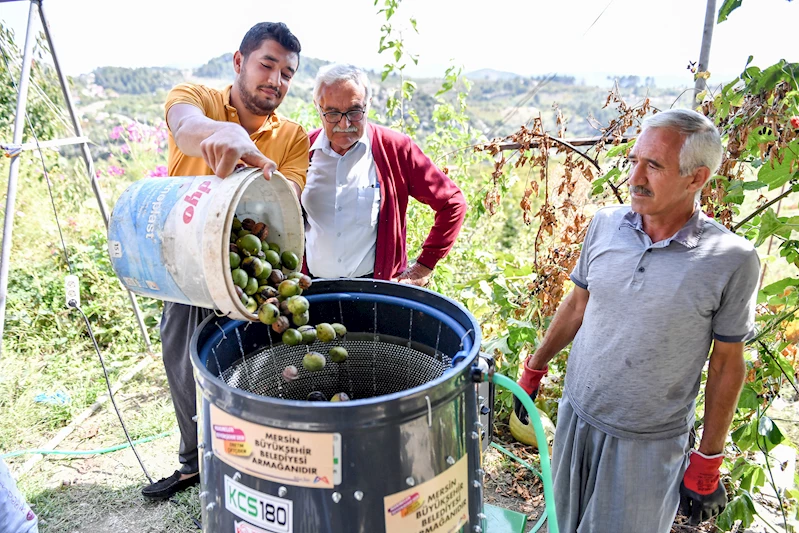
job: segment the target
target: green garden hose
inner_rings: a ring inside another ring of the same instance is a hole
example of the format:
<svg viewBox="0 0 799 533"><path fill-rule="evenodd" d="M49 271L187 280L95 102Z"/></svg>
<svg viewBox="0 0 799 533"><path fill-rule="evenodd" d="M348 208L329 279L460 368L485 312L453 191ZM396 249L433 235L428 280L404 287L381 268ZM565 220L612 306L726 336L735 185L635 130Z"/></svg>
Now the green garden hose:
<svg viewBox="0 0 799 533"><path fill-rule="evenodd" d="M131 444L126 442L112 447L89 450L59 450L31 449L12 452L0 455L0 459L25 455L39 454L44 455L95 455L109 453L129 447ZM174 430L166 432L133 441L132 444L136 445L159 439L173 434Z"/></svg>
<svg viewBox="0 0 799 533"><path fill-rule="evenodd" d="M536 436L537 442L545 444L539 446L539 453L541 468L540 477L544 487L544 492L546 513L536 526L535 532L541 526L545 515L550 533L559 533L557 518L555 511L554 495L548 449L545 443L548 442L536 408L531 398L518 384L509 378L498 373L493 373L491 379L494 384L510 390L521 402L527 411ZM529 465L528 467L538 475Z"/></svg>

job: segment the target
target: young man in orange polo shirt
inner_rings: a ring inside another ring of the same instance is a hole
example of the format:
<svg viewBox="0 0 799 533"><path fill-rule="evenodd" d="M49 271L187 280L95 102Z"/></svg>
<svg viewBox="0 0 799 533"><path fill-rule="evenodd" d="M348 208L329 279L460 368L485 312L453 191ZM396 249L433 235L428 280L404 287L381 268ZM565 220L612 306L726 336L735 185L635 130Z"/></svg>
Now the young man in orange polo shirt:
<svg viewBox="0 0 799 533"><path fill-rule="evenodd" d="M229 176L240 162L249 166L262 168L267 179L275 169L279 171L294 185L298 198L305 184L309 146L307 134L299 124L276 115L275 111L285 96L299 65L300 43L284 24L264 22L255 25L248 31L234 55L233 64L236 76L233 84L222 91L199 85L180 84L170 92L165 107L169 136L168 172L170 176L216 175L223 178ZM150 498L163 499L199 482L195 393L195 386L189 354L190 340L195 328L213 311L165 301L161 329L163 359L181 434L179 457L182 467L172 475L143 488L143 495Z"/></svg>

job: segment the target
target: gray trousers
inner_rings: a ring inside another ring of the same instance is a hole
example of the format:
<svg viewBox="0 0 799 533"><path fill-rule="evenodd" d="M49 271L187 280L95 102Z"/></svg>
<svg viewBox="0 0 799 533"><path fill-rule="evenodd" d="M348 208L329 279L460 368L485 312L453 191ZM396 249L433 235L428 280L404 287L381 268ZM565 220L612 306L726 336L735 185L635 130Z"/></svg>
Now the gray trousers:
<svg viewBox="0 0 799 533"><path fill-rule="evenodd" d="M564 393L559 406L552 465L556 509L560 531L566 533L668 533L675 518L679 502L679 488L688 458L688 434L662 440L638 440L615 438L588 424L578 417Z"/></svg>
<svg viewBox="0 0 799 533"><path fill-rule="evenodd" d="M170 302L164 302L164 308L160 327L163 359L181 437L179 452L179 460L182 465L181 471L185 473L198 472L197 423L192 419L196 414L196 399L195 384L190 357L190 340L195 330L203 320L213 312L212 310Z"/></svg>

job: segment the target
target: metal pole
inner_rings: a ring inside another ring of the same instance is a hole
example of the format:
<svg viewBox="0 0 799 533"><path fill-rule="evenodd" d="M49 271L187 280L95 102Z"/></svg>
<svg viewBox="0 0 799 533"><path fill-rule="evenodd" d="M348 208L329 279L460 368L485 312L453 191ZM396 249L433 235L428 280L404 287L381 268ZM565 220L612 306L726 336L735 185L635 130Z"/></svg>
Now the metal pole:
<svg viewBox="0 0 799 533"><path fill-rule="evenodd" d="M14 225L16 192L20 158L16 157L11 159L10 165L3 231L2 254L0 258L0 341L3 337L9 269L9 261L11 253L13 223ZM22 65L14 126L13 144L21 144L25 123L28 89L31 63L30 59L35 40L32 28L37 5L31 1L29 12L27 30ZM0 352L3 344L0 342Z"/></svg>
<svg viewBox="0 0 799 533"><path fill-rule="evenodd" d="M43 29L50 48L50 52L72 122L77 137L83 137L82 128L76 114L66 78L61 70L50 30L41 0L31 0L31 4L38 4ZM109 220L108 209L103 195L98 184L91 154L87 143L81 143L81 153L86 166L93 192L97 200L106 228L108 230ZM152 354L152 348L146 326L143 320L135 295L131 292L127 291L136 318L144 340L147 351Z"/></svg>

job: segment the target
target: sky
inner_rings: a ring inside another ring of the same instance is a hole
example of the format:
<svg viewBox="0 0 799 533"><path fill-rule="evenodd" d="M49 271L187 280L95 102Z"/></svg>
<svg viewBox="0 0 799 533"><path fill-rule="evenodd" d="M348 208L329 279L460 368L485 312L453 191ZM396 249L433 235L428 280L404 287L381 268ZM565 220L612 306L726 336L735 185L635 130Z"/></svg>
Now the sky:
<svg viewBox="0 0 799 533"><path fill-rule="evenodd" d="M406 71L412 76L441 76L449 65L463 66L465 72L488 68L529 76L553 74L572 75L589 83L598 83L609 75L654 76L659 86L692 85L688 62L698 60L707 1L703 0L403 0L391 23L406 36L408 50L419 55L419 66L410 65ZM149 66L196 67L217 56L236 50L244 34L254 24L264 20L285 22L302 43L302 55L379 70L391 59L376 52L385 18L371 0L126 0L43 0L61 66L69 76L86 73L99 66L142 67ZM734 77L741 72L750 54L754 56L753 64L765 67L781 59L799 62L796 29L799 22L799 1L773 0L745 0L727 21L715 27L709 70L715 79ZM30 1L0 2L0 21L15 31L20 48L24 39ZM419 35L414 34L407 19L416 18Z"/></svg>

